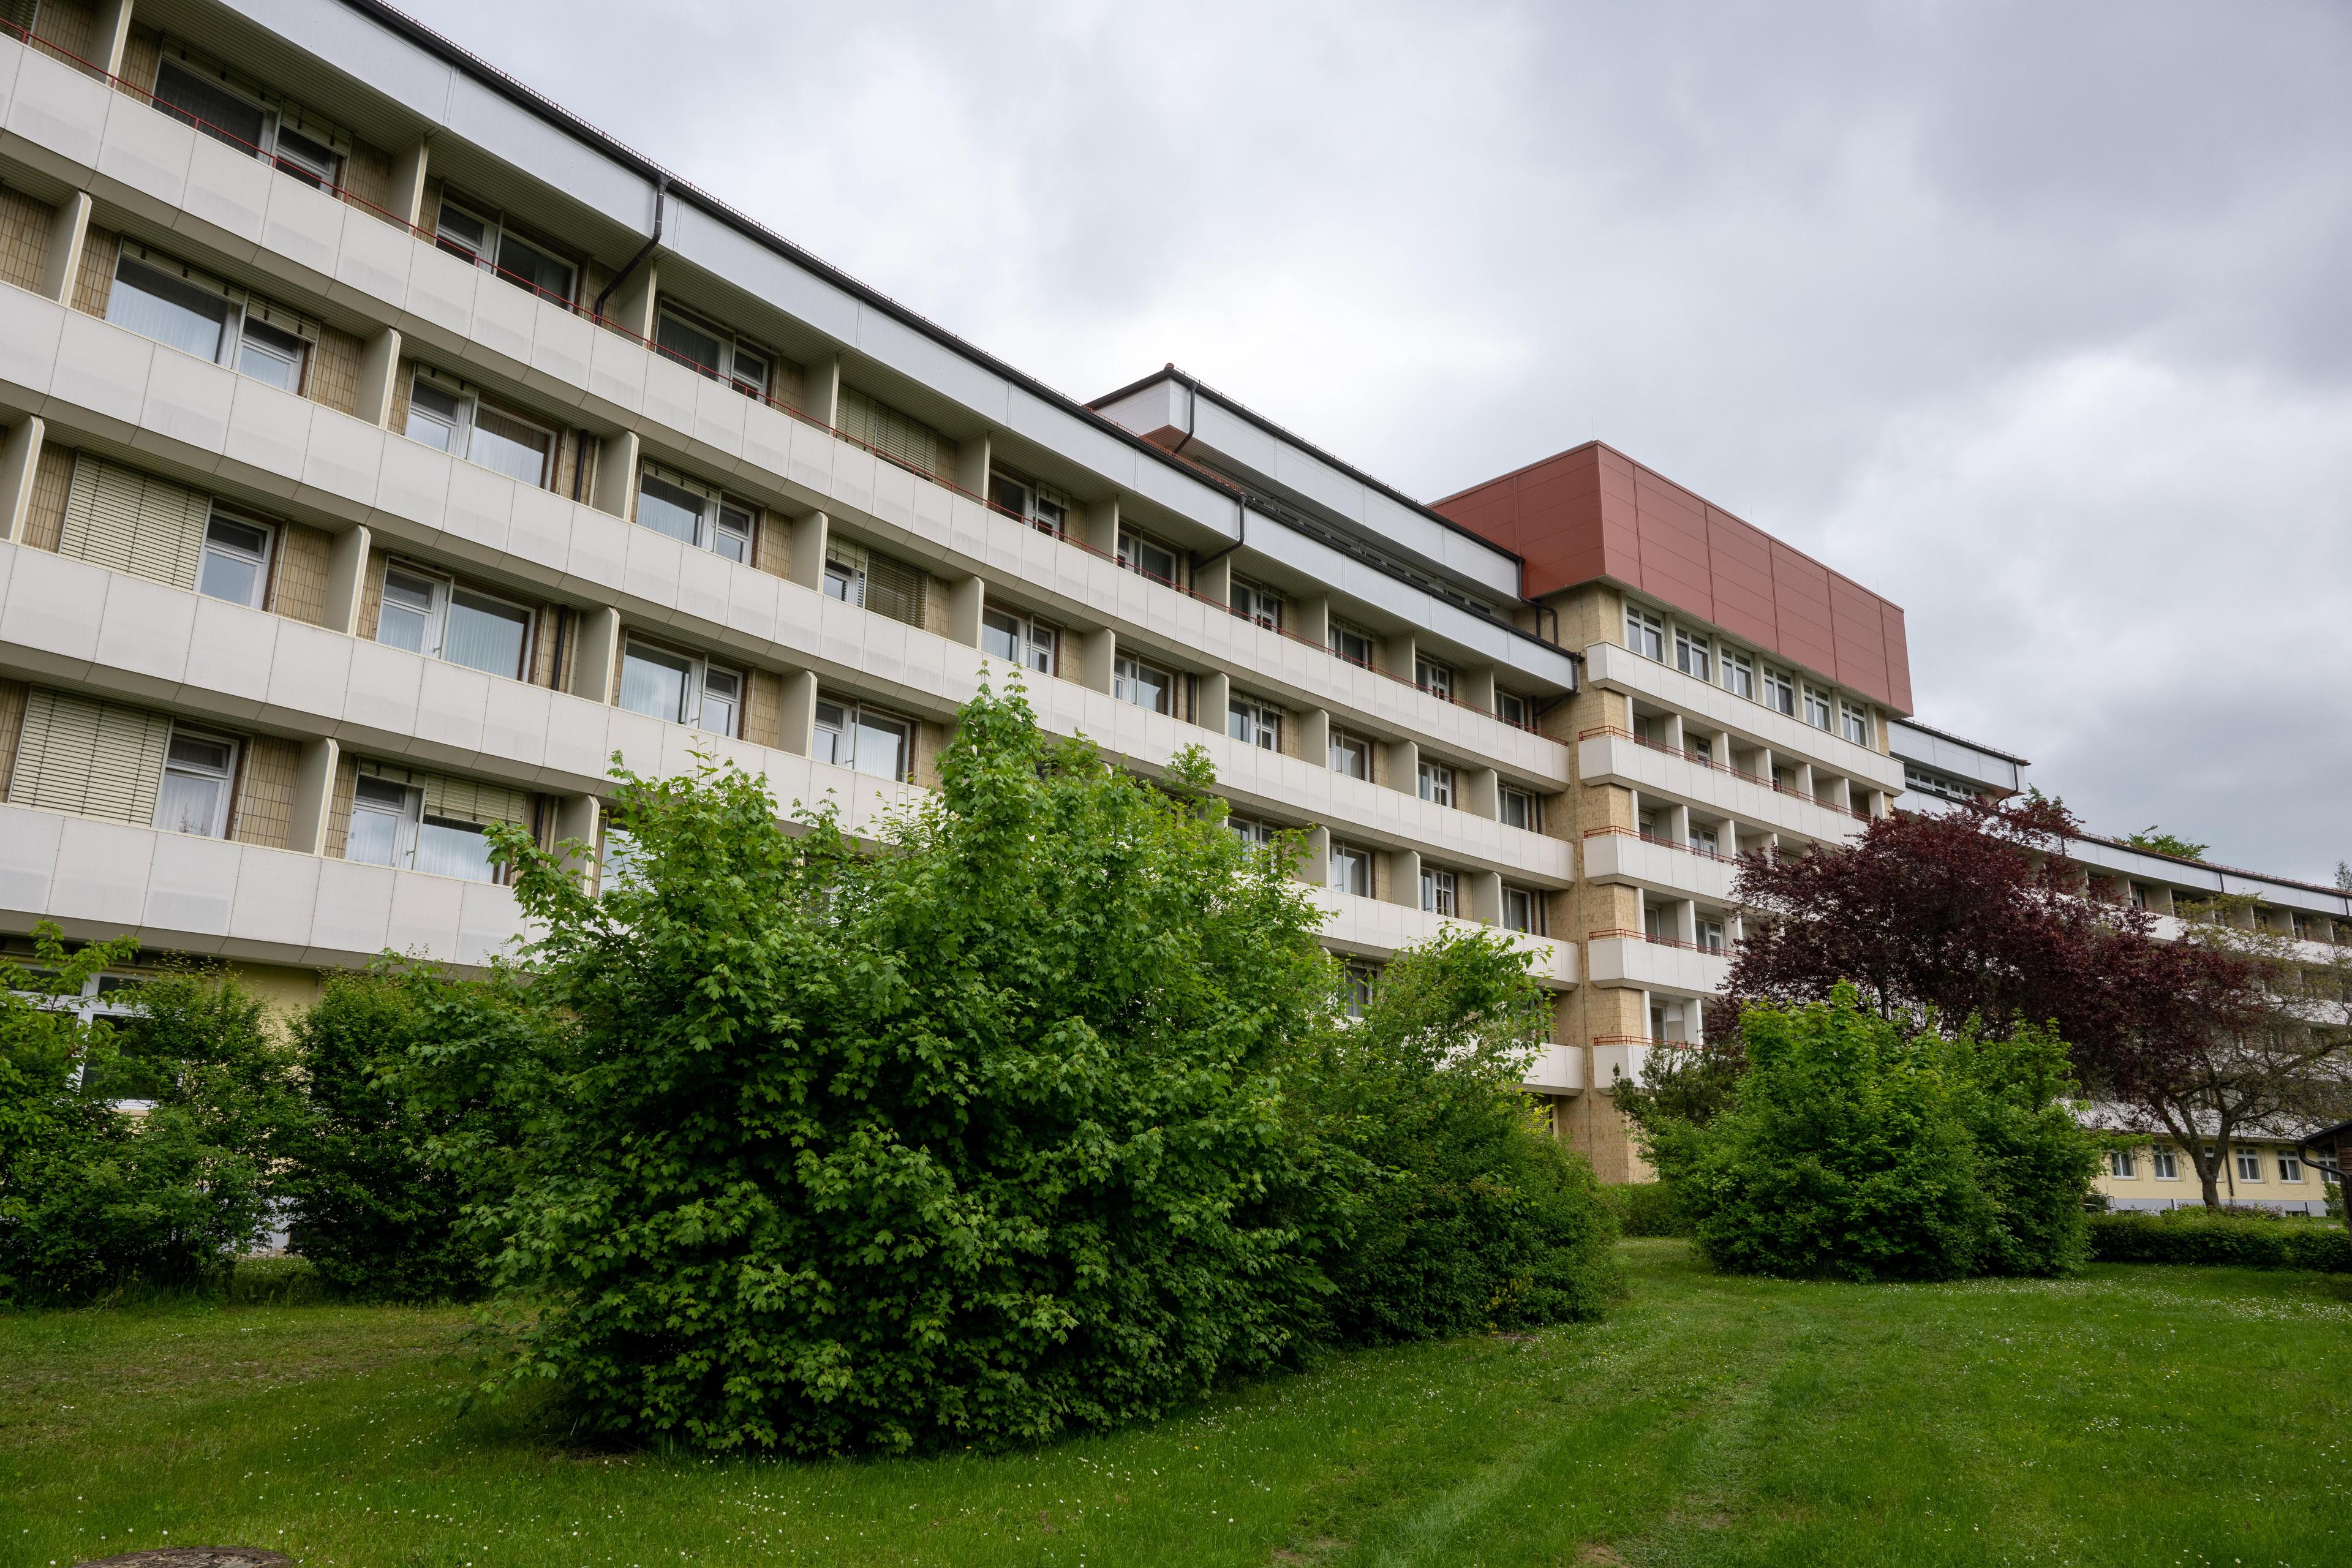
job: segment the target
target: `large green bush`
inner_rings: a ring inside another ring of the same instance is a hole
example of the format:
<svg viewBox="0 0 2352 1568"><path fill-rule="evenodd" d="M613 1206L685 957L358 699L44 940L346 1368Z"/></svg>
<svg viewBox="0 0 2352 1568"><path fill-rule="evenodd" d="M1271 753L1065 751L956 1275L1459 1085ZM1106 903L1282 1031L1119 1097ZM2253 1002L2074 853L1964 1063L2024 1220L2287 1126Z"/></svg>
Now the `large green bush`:
<svg viewBox="0 0 2352 1568"><path fill-rule="evenodd" d="M2047 1032L2027 1029L2002 1042L1929 1033L1909 1039L1890 1022L1859 1007L1851 988L1841 987L1830 1002L1785 1009L1752 1005L1740 1027L1749 1069L1738 1079L1729 1108L1703 1125L1668 1120L1652 1130L1654 1157L1674 1184L1703 1251L1726 1270L1796 1277L1945 1279L1980 1273L2053 1274L2076 1267L2084 1254L2083 1199L2095 1169L2096 1147L2059 1099L2066 1088L2065 1047Z"/></svg>
<svg viewBox="0 0 2352 1568"><path fill-rule="evenodd" d="M481 1270L477 1247L458 1233L466 1191L451 1164L427 1162L427 1145L481 1129L495 1113L488 1090L513 1072L457 1079L436 1070L438 1043L453 1037L487 1044L499 1036L486 1010L514 1012L509 986L449 981L431 970L391 963L371 973L329 974L319 999L293 1026L302 1075L305 1114L288 1138L277 1184L288 1206L290 1249L311 1262L323 1283L347 1296L392 1300L462 1299L478 1292ZM467 1051L468 1061L487 1060L486 1048Z"/></svg>
<svg viewBox="0 0 2352 1568"><path fill-rule="evenodd" d="M2201 1265L2263 1268L2297 1268L2352 1273L2352 1238L2339 1223L2268 1218L2183 1210L2163 1215L2116 1211L2091 1216L2089 1224L2090 1256L2101 1262Z"/></svg>
<svg viewBox="0 0 2352 1568"><path fill-rule="evenodd" d="M517 1142L446 1151L499 1196L475 1215L504 1297L528 1313L505 1378L558 1380L587 1426L701 1445L819 1452L1025 1439L1146 1416L1291 1350L1321 1311L1280 1070L1331 993L1305 890L1181 789L1167 793L1111 772L1082 743L1047 744L1021 699L983 697L964 711L934 797L878 830L879 850L859 853L822 813L803 835L786 836L763 789L733 769L661 784L625 777L617 795L635 843L637 874L594 900L516 835L520 901L545 931L527 995L553 1030ZM497 1072L497 1047L450 1043L440 1070Z"/></svg>
<svg viewBox="0 0 2352 1568"><path fill-rule="evenodd" d="M1601 1195L1617 1221L1622 1235L1630 1237L1656 1237L1687 1236L1691 1227L1677 1207L1673 1186L1664 1182L1611 1184L1601 1189Z"/></svg>
<svg viewBox="0 0 2352 1568"><path fill-rule="evenodd" d="M1549 1003L1529 977L1525 954L1484 933L1459 931L1400 955L1382 973L1363 1017L1328 1030L1324 1048L1292 1079L1293 1093L1330 1170L1346 1173L1342 1200L1333 1206L1346 1239L1330 1259L1332 1329L1347 1342L1404 1340L1574 1321L1597 1315L1615 1285L1614 1226L1587 1164L1531 1122L1528 1099L1518 1087L1528 1058L1549 1034Z"/></svg>
<svg viewBox="0 0 2352 1568"><path fill-rule="evenodd" d="M36 964L28 969L0 959L0 1300L68 1301L131 1285L169 1289L220 1285L238 1252L254 1246L267 1227L274 1139L291 1105L284 1053L268 1036L260 1002L228 981L193 973L169 974L142 988L140 1016L118 1027L100 1019L84 1025L63 1002L79 994L89 977L132 957L129 940L69 949L54 925L36 931ZM135 1115L113 1107L134 1094L152 1104Z"/></svg>

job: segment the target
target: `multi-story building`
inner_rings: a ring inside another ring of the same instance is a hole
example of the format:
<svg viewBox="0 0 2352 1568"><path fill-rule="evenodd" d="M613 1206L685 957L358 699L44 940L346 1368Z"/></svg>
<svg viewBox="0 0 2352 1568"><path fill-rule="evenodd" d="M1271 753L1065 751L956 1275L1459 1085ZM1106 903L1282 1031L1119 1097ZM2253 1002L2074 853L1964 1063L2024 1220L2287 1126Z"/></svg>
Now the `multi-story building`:
<svg viewBox="0 0 2352 1568"><path fill-rule="evenodd" d="M707 750L763 776L782 803L838 796L853 829L927 788L953 715L983 679L1024 671L1039 719L1150 774L1188 744L1206 747L1244 831L1305 828L1332 947L1372 962L1461 918L1512 928L1563 996L1581 981L1567 710L1580 661L1525 596L1517 556L1208 393L1183 387L1182 439L1168 440L1142 387L1093 409L1063 396L817 260L385 7L355 0L39 0L7 7L0 77L0 930L54 919L78 938L134 933L150 953L213 953L286 999L386 948L467 966L518 934L518 909L484 852L488 823L523 823L547 843L603 834L608 758L665 774ZM1584 1051L1558 1048L1534 1070L1547 1093L1581 1091Z"/></svg>
<svg viewBox="0 0 2352 1568"><path fill-rule="evenodd" d="M1531 620L1585 655L1585 681L1546 722L1546 732L1573 747L1567 800L1582 860L1569 927L1585 944L1585 983L1563 1005L1563 1038L1587 1052L1589 1092L1559 1104L1554 1117L1609 1181L1644 1174L1607 1089L1618 1077L1639 1078L1650 1049L1699 1037L1708 1000L1719 994L1741 931L1732 861L1759 846L1791 850L1848 839L1888 809L1904 786L1903 764L1888 752L1891 727L1911 706L1904 616L1900 608L1611 447L1590 442L1436 503L1440 511L1521 556Z"/></svg>
<svg viewBox="0 0 2352 1568"><path fill-rule="evenodd" d="M2067 856L2078 865L2083 891L2151 911L2157 936L2168 941L2181 933L2183 918L2221 918L2279 937L2279 952L2334 969L2352 939L2352 889L2319 886L2157 852L2121 840L2087 835L2068 844ZM2324 1213L2334 1175L2313 1163L2303 1144L2314 1131L2309 1125L2282 1121L2243 1130L2233 1139L2221 1184L2224 1202L2301 1213ZM1969 797L2003 799L2023 791L2026 761L1908 721L1893 727L1893 752L1907 771L1907 809L1934 809L1938 802ZM2203 1203L2193 1163L2173 1138L2121 1106L2101 1104L2086 1108L2086 1119L2104 1131L2146 1138L2140 1146L2109 1151L2096 1187L2115 1208L2161 1210Z"/></svg>

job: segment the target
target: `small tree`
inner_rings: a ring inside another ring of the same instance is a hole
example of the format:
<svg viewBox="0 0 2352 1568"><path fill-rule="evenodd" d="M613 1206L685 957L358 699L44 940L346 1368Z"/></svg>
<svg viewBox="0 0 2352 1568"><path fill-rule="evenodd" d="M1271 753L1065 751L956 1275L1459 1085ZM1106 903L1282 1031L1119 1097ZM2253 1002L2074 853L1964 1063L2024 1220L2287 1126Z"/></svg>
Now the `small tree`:
<svg viewBox="0 0 2352 1568"><path fill-rule="evenodd" d="M2084 1254L2082 1200L2095 1167L2095 1144L2058 1100L2065 1085L2064 1048L2045 1031L2021 1030L2004 1041L1904 1030L1861 1005L1853 986L1838 985L1829 1001L1789 1008L1752 1005L1741 1017L1748 1065L1724 1110L1702 1125L1669 1120L1650 1131L1654 1154L1710 1259L1727 1271L1855 1279L1953 1279L1979 1273L2051 1274L2073 1268Z"/></svg>
<svg viewBox="0 0 2352 1568"><path fill-rule="evenodd" d="M2233 894L2188 907L2173 955L2175 1005L2137 1049L2117 1056L2111 1091L2168 1133L2193 1164L2207 1207L2221 1207L2234 1140L2248 1127L2332 1121L2352 1112L2352 943L2318 943L2265 926L2256 900Z"/></svg>
<svg viewBox="0 0 2352 1568"><path fill-rule="evenodd" d="M523 906L545 931L521 1005L537 1010L552 1044L518 1098L523 1131L514 1143L444 1139L444 1152L496 1195L478 1205L498 1289L529 1316L499 1382L559 1380L588 1426L702 1445L818 1453L1027 1439L1146 1416L1291 1350L1319 1318L1323 1284L1292 1215L1302 1206L1281 1073L1333 993L1312 903L1275 858L1250 849L1203 805L1113 773L1082 742L1048 743L1020 697L984 694L963 711L934 796L880 828L878 848L860 853L822 810L793 837L758 783L730 768L661 784L619 775L637 854L629 885L591 899L521 834L503 836ZM497 1071L494 1049L451 1040L440 1069Z"/></svg>
<svg viewBox="0 0 2352 1568"><path fill-rule="evenodd" d="M1549 1032L1550 1004L1528 973L1527 953L1487 933L1455 931L1401 954L1384 969L1362 1017L1328 1029L1311 1070L1294 1076L1294 1103L1347 1187L1344 1243L1331 1256L1330 1316L1338 1337L1355 1342L1405 1340L1595 1317L1615 1285L1614 1228L1587 1164L1532 1125L1523 1073Z"/></svg>

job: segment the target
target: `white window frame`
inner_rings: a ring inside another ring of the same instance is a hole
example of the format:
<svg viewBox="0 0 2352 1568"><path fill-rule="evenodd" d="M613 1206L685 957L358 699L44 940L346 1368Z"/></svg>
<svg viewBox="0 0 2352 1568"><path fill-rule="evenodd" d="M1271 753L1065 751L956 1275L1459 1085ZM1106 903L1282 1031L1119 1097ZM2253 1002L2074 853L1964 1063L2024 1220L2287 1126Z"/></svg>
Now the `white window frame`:
<svg viewBox="0 0 2352 1568"><path fill-rule="evenodd" d="M2179 1180L2178 1152L2167 1149L2151 1149L2151 1175L2155 1180L2174 1181Z"/></svg>
<svg viewBox="0 0 2352 1568"><path fill-rule="evenodd" d="M984 607L982 616L983 651L1003 661L1016 664L1024 669L1053 676L1057 674L1061 635L1059 628L1010 607L991 605ZM1011 653L1000 652L987 644L992 631L1009 638ZM998 621L1005 623L1002 627L992 623Z"/></svg>
<svg viewBox="0 0 2352 1568"><path fill-rule="evenodd" d="M280 533L278 524L225 507L215 500L207 518L199 556L196 584L199 595L256 610L267 607ZM243 601L210 592L204 586L208 565L216 554L224 558L247 562L256 567L253 590L250 597ZM214 539L215 529L221 524L255 530L264 536L257 561L253 561L238 551Z"/></svg>
<svg viewBox="0 0 2352 1568"><path fill-rule="evenodd" d="M1760 672L1762 693L1760 700L1769 710L1794 719L1797 713L1796 684L1790 675L1780 669L1765 667Z"/></svg>
<svg viewBox="0 0 2352 1568"><path fill-rule="evenodd" d="M184 727L175 721L167 731L163 751L163 764L158 789L153 826L160 830L214 839L225 838L235 806L235 796L244 747L238 738L196 726ZM200 831L171 827L164 820L166 789L164 785L176 769L184 776L216 780L220 786L210 826ZM172 755L173 746L184 738L197 742L220 745L226 751L226 761L219 772L194 769L188 764L176 763Z"/></svg>
<svg viewBox="0 0 2352 1568"><path fill-rule="evenodd" d="M1682 673L1711 684L1714 655L1711 640L1705 636L1677 626L1675 637L1675 667Z"/></svg>
<svg viewBox="0 0 2352 1568"><path fill-rule="evenodd" d="M1417 763L1417 793L1420 799L1444 807L1454 807L1456 803L1456 773L1454 768L1444 763L1423 760Z"/></svg>
<svg viewBox="0 0 2352 1568"><path fill-rule="evenodd" d="M1182 553L1152 537L1123 526L1118 532L1118 558L1121 565L1137 574L1171 587L1181 589ZM1169 571L1165 577L1154 572L1145 563L1147 551L1167 557Z"/></svg>
<svg viewBox="0 0 2352 1568"><path fill-rule="evenodd" d="M1727 924L1722 918L1701 915L1695 919L1695 944L1700 951L1722 956L1727 952Z"/></svg>
<svg viewBox="0 0 2352 1568"><path fill-rule="evenodd" d="M306 116L290 110L272 95L240 79L172 38L165 39L157 66L157 86L150 94L150 103L171 118L191 124L187 111L162 101L162 76L166 68L175 68L257 109L262 119L259 142L250 143L206 122L194 125L202 133L271 164L277 170L320 189L339 193L351 153L349 135L314 123ZM329 154L323 163L305 149L287 147L285 138L289 132ZM299 123L289 127L289 117Z"/></svg>
<svg viewBox="0 0 2352 1568"><path fill-rule="evenodd" d="M1128 652L1117 652L1114 660L1114 699L1161 715L1173 716L1177 701L1178 675L1172 670ZM1164 702L1156 706L1142 700L1139 694L1144 688L1142 674L1147 671L1160 678Z"/></svg>
<svg viewBox="0 0 2352 1568"><path fill-rule="evenodd" d="M1328 729L1327 764L1330 770L1342 775L1372 782L1375 765L1373 743L1367 738L1336 727ZM1338 759L1343 756L1359 757L1363 764L1361 773L1339 765Z"/></svg>
<svg viewBox="0 0 2352 1568"><path fill-rule="evenodd" d="M992 467L988 500L1039 531L1059 538L1067 536L1069 519L1076 510L1075 504L1066 493L1026 477Z"/></svg>
<svg viewBox="0 0 2352 1568"><path fill-rule="evenodd" d="M1750 700L1758 700L1755 663L1748 656L1727 648L1722 650L1719 660L1724 688L1734 695Z"/></svg>
<svg viewBox="0 0 2352 1568"><path fill-rule="evenodd" d="M2303 1164L2298 1152L2291 1149L2280 1149L2276 1155L2280 1181L2284 1184L2304 1184Z"/></svg>
<svg viewBox="0 0 2352 1568"><path fill-rule="evenodd" d="M1336 839L1330 842L1327 854L1327 884L1334 890L1369 899L1374 895L1376 875L1372 852L1364 847ZM1350 875L1350 868L1360 872L1360 876Z"/></svg>
<svg viewBox="0 0 2352 1568"><path fill-rule="evenodd" d="M655 531L741 565L754 566L759 539L761 509L756 504L650 460L641 463L636 500L637 526L652 526L642 520L646 484L650 482L693 496L699 503L695 515L692 538L682 538L665 530ZM741 554L736 554L721 545L730 539L740 542Z"/></svg>
<svg viewBox="0 0 2352 1568"><path fill-rule="evenodd" d="M694 311L665 300L658 301L651 347L656 354L708 378L726 384L742 395L765 401L769 396L777 356ZM721 364L709 366L662 342L662 328L666 318L716 342ZM748 370L746 361L757 363L756 374Z"/></svg>
<svg viewBox="0 0 2352 1568"><path fill-rule="evenodd" d="M1227 736L1244 744L1277 752L1281 751L1285 710L1271 702L1240 693L1230 693L1228 700Z"/></svg>
<svg viewBox="0 0 2352 1568"><path fill-rule="evenodd" d="M250 328L294 341L292 385L278 388L299 397L305 391L319 329L306 318L258 298L173 256L126 238L120 241L104 320L146 337L146 333L116 314L114 291L124 286L126 271L143 270L223 302L222 326L209 362L268 385L279 385L270 378L255 375L242 367ZM284 361L284 348L265 339L257 341L263 352ZM184 353L178 346L151 336L150 341Z"/></svg>
<svg viewBox="0 0 2352 1568"><path fill-rule="evenodd" d="M1459 880L1456 873L1449 868L1424 865L1421 871L1421 906L1424 912L1432 912L1447 918L1458 918L1460 913Z"/></svg>
<svg viewBox="0 0 2352 1568"><path fill-rule="evenodd" d="M625 687L627 662L633 651L642 650L652 656L644 662L682 661L686 666L678 714L651 714L638 709L625 710L727 738L741 738L749 686L748 671L740 668L717 663L697 653L632 633L625 637L621 660L622 686ZM735 689L731 701L731 727L713 729L707 721L706 705L715 686L730 681ZM614 706L622 706L619 689L615 690Z"/></svg>
<svg viewBox="0 0 2352 1568"><path fill-rule="evenodd" d="M2114 1149L2109 1151L2109 1175L2114 1180L2137 1180L2136 1154L2133 1151L2126 1149Z"/></svg>
<svg viewBox="0 0 2352 1568"><path fill-rule="evenodd" d="M1497 817L1505 826L1538 833L1541 833L1542 807L1541 797L1533 793L1505 784L1498 787ZM1522 820L1513 821L1515 803L1521 815Z"/></svg>
<svg viewBox="0 0 2352 1568"><path fill-rule="evenodd" d="M445 194L435 210L434 238L437 247L495 275L512 285L569 307L578 300L580 266L537 240L510 229L502 212L495 216L466 198ZM527 282L505 264L508 243L518 245L565 269L569 277L562 291L551 291L542 285ZM444 226L452 211L483 227L485 238L482 246L448 232Z"/></svg>
<svg viewBox="0 0 2352 1568"><path fill-rule="evenodd" d="M1453 699L1455 673L1452 668L1439 661L1415 654L1415 685L1424 692L1450 702Z"/></svg>
<svg viewBox="0 0 2352 1568"><path fill-rule="evenodd" d="M2255 1184L2263 1182L2262 1151L2257 1147L2241 1145L2232 1149L2237 1180L2242 1183Z"/></svg>
<svg viewBox="0 0 2352 1568"><path fill-rule="evenodd" d="M1841 699L1839 705L1841 733L1845 740L1866 749L1873 745L1873 728L1871 717L1866 708Z"/></svg>
<svg viewBox="0 0 2352 1568"><path fill-rule="evenodd" d="M384 604L389 600L394 574L428 585L429 600L420 647L411 650L439 661L457 663L446 657L450 611L460 595L520 612L524 619L516 671L483 670L479 672L507 679L527 679L539 626L537 612L526 604L458 583L447 575L397 557L387 560L383 587L379 595L375 640L392 647L402 646L385 639ZM474 666L460 664L458 668L479 668Z"/></svg>
<svg viewBox="0 0 2352 1568"><path fill-rule="evenodd" d="M832 736L830 764L877 777L890 777L900 783L912 783L919 731L918 721L898 713L864 704L853 699L820 698L816 705L815 730L820 737ZM860 766L857 761L858 740L868 730L897 729L902 737L898 773L891 773ZM818 761L827 761L820 752L825 748L821 739ZM842 742L847 742L848 755L843 756ZM834 717L828 722L828 710Z"/></svg>
<svg viewBox="0 0 2352 1568"><path fill-rule="evenodd" d="M1225 824L1243 838L1244 842L1260 848L1272 847L1280 830L1274 825L1256 818L1229 814Z"/></svg>
<svg viewBox="0 0 2352 1568"><path fill-rule="evenodd" d="M377 864L403 869L414 869L415 847L422 823L423 788L414 784L362 773L355 781L351 817L345 828L345 858L356 864ZM390 817L394 824L391 859L383 861L353 859L351 845L357 836L352 830L362 816ZM384 791L398 791L402 797L397 810L386 809L384 804L365 800L371 784Z"/></svg>
<svg viewBox="0 0 2352 1568"><path fill-rule="evenodd" d="M545 490L552 486L561 465L562 431L528 415L496 402L487 405L493 414L547 435L548 440L541 478L533 483L473 456L472 446L484 402L477 387L423 364L415 367L402 435L407 438L437 449L455 459L482 467L517 482ZM416 392L421 387L456 401L457 407L455 416L446 418L433 410L421 413L425 421L450 431L448 445L440 447L415 435L413 427L421 416Z"/></svg>
<svg viewBox="0 0 2352 1568"><path fill-rule="evenodd" d="M1286 596L1261 584L1236 576L1230 583L1230 608L1236 616L1252 621L1263 627L1279 632L1284 627L1286 605Z"/></svg>
<svg viewBox="0 0 2352 1568"><path fill-rule="evenodd" d="M1360 626L1334 617L1328 623L1331 652L1344 661L1370 670L1377 668L1378 639L1370 631ZM1361 645L1361 654L1355 652L1353 645Z"/></svg>
<svg viewBox="0 0 2352 1568"><path fill-rule="evenodd" d="M1501 923L1504 928L1528 935L1544 935L1544 902L1541 893L1536 889L1506 883L1501 889Z"/></svg>
<svg viewBox="0 0 2352 1568"><path fill-rule="evenodd" d="M1524 728L1532 726L1532 704L1527 697L1498 687L1495 692L1495 713L1496 718L1507 723Z"/></svg>
<svg viewBox="0 0 2352 1568"><path fill-rule="evenodd" d="M1802 722L1825 733L1834 733L1834 705L1829 693L1807 682L1802 690Z"/></svg>
<svg viewBox="0 0 2352 1568"><path fill-rule="evenodd" d="M1637 656L1662 663L1665 662L1666 627L1664 618L1656 613L1629 602L1625 605L1625 634L1629 650Z"/></svg>

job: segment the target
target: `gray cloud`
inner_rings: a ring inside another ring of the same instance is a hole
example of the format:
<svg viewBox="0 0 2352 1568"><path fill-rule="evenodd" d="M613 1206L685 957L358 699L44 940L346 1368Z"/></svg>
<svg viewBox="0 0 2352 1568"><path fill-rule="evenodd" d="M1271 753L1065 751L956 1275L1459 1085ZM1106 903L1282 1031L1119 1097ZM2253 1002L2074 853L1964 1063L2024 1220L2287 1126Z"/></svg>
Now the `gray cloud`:
<svg viewBox="0 0 2352 1568"><path fill-rule="evenodd" d="M1172 359L1413 493L1434 496L1598 434L1906 605L1922 718L2034 757L2036 778L2107 831L2161 822L2234 862L2326 881L2352 844L2352 14L2329 4L1752 6L1301 5L670 7L651 37L615 4L410 0L425 21L912 307L1082 397Z"/></svg>

